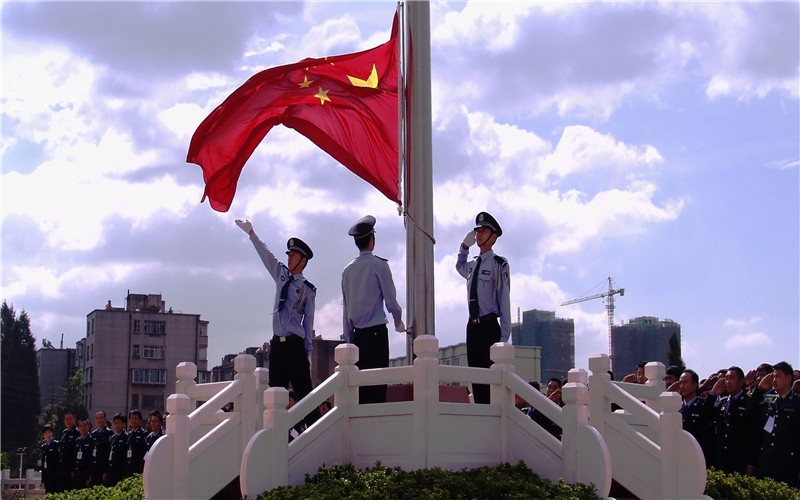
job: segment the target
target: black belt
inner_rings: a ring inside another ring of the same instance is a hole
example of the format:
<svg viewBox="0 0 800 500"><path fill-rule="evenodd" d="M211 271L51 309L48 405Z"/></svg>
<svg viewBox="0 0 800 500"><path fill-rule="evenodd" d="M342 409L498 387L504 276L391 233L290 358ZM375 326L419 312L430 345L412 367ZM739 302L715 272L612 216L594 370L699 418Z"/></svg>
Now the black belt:
<svg viewBox="0 0 800 500"><path fill-rule="evenodd" d="M496 320L499 316L495 313L491 313L477 318L472 318L469 320L470 324L479 324L483 322L492 321Z"/></svg>

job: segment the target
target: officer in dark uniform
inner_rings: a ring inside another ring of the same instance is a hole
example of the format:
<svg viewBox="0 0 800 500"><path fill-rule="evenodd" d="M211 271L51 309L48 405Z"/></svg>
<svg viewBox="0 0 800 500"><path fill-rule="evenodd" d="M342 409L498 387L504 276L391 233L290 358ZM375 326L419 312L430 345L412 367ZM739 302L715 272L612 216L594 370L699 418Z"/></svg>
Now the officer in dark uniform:
<svg viewBox="0 0 800 500"><path fill-rule="evenodd" d="M359 359L356 365L360 369L380 368L389 366L388 320L384 311L384 303L392 315L395 331L404 332L405 326L402 320L402 310L396 299L396 290L387 260L372 254L375 245L374 228L376 220L373 216L367 215L359 220L349 229L348 234L353 237L360 255L348 264L342 273L343 311L343 331L345 341L354 343L359 349ZM359 387L359 400L361 404L386 402L386 385Z"/></svg>
<svg viewBox="0 0 800 500"><path fill-rule="evenodd" d="M58 454L59 442L53 438L53 432L52 428L49 424L43 426L42 431L44 442L41 446L42 472L42 482L45 487L46 493L54 493L59 491L58 484L58 475L57 473L59 458Z"/></svg>
<svg viewBox="0 0 800 500"><path fill-rule="evenodd" d="M93 440L89 432L89 423L87 418L78 419L78 428L80 435L76 440L75 448L76 452L72 476L72 489L78 489L87 488L90 484L90 477L92 460Z"/></svg>
<svg viewBox="0 0 800 500"><path fill-rule="evenodd" d="M714 467L728 473L738 472L743 475L747 473L747 467L754 454L757 444L756 439L759 435L757 407L744 388L744 371L739 366L731 366L726 373L724 381L726 391L728 395L717 399L714 403L715 439ZM716 393L718 389L716 384L712 392Z"/></svg>
<svg viewBox="0 0 800 500"><path fill-rule="evenodd" d="M264 265L276 283L276 290L273 311L273 337L270 343L270 353L269 386L288 388L290 383L300 402L312 389L310 370L315 306L316 287L304 277L302 273L308 262L313 256L313 252L307 244L298 238L290 238L287 242L287 266L279 262L265 244L256 234L250 221L237 219L236 224L248 235ZM306 425L310 426L321 416L316 408L305 419Z"/></svg>
<svg viewBox="0 0 800 500"><path fill-rule="evenodd" d="M707 466L713 463L714 433L714 403L717 397L712 391L707 398L702 398L697 395L699 382L699 378L696 372L690 369L684 371L679 378L679 392L683 400L680 410L682 417L682 429L693 435L703 451L705 461Z"/></svg>
<svg viewBox="0 0 800 500"><path fill-rule="evenodd" d="M491 367L490 346L498 342L507 342L511 334L510 302L510 272L507 260L493 253L492 248L498 237L502 236L502 229L494 217L484 211L477 215L475 228L466 235L460 247L456 263L456 268L460 275L466 279L468 295L469 319L466 332L468 363L470 367L481 367L486 368ZM484 384L473 384L473 398L475 403L486 404L490 403L490 393L489 386ZM477 243L481 254L472 261L467 262L470 246Z"/></svg>
<svg viewBox="0 0 800 500"><path fill-rule="evenodd" d="M127 449L128 445L126 428L127 420L124 414L118 413L113 418L113 422L114 434L111 439L108 458L105 481L106 486L113 486L123 479L125 470Z"/></svg>
<svg viewBox="0 0 800 500"><path fill-rule="evenodd" d="M758 475L769 477L779 481L783 481L794 487L800 487L800 396L792 390L793 376L793 369L787 362L783 361L774 365L774 371L762 379L753 396L758 401L762 401L761 408L762 439L758 464ZM771 382L775 393L765 395Z"/></svg>
<svg viewBox="0 0 800 500"><path fill-rule="evenodd" d="M157 439L164 435L163 422L163 417L160 411L154 410L150 413L148 423L150 431L146 438L146 451L149 451Z"/></svg>
<svg viewBox="0 0 800 500"><path fill-rule="evenodd" d="M72 412L67 410L64 417L64 422L65 428L59 441L59 462L58 469L59 487L60 491L65 491L71 489L72 485L72 474L76 453L76 441L80 434L75 425L75 418Z"/></svg>
<svg viewBox="0 0 800 500"><path fill-rule="evenodd" d="M129 412L128 419L129 430L127 440L126 462L124 476L126 478L135 474L139 474L143 473L144 463L144 459L147 449L146 440L147 436L147 432L142 425L142 413L138 410L133 410Z"/></svg>
<svg viewBox="0 0 800 500"><path fill-rule="evenodd" d="M95 414L95 423L97 427L91 434L93 444L91 474L91 482L92 486L103 485L103 475L107 470L110 447L110 443L114 433L108 426L107 418L105 412L101 410Z"/></svg>

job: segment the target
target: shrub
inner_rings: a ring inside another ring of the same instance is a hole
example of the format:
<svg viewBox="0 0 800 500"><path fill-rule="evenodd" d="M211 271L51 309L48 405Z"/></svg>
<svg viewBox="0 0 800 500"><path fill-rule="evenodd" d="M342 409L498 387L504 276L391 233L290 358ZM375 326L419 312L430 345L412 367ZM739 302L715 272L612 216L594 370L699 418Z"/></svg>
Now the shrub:
<svg viewBox="0 0 800 500"><path fill-rule="evenodd" d="M705 494L717 500L800 500L800 489L791 487L785 483L766 478L761 479L750 476L743 476L737 473L729 474L710 468L707 474L707 481Z"/></svg>
<svg viewBox="0 0 800 500"><path fill-rule="evenodd" d="M122 481L113 487L97 486L90 488L76 490L72 490L60 493L46 494L45 500L144 500L142 481L142 477L139 473Z"/></svg>
<svg viewBox="0 0 800 500"><path fill-rule="evenodd" d="M537 498L586 500L600 499L593 487L579 484L570 485L561 480L556 483L543 479L532 471L522 462L512 465L506 464L452 472L436 468L406 472L398 467L390 468L382 466L379 462L376 466L360 471L350 464L321 467L315 476L306 475L306 484L296 487L279 487L258 496L258 500L299 499L313 498L318 499L443 499L481 498L488 499L524 499Z"/></svg>

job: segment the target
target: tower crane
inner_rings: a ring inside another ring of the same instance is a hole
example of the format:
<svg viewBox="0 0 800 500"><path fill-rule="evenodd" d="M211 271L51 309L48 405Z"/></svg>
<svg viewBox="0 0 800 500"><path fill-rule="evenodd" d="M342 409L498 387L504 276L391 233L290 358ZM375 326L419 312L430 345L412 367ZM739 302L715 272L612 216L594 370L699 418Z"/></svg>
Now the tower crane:
<svg viewBox="0 0 800 500"><path fill-rule="evenodd" d="M608 291L588 296L581 297L563 302L560 306L563 306L600 298L604 298L608 315L608 321L609 355L613 355L612 332L614 321L614 311L615 307L614 302L614 295L619 294L620 296L624 296L625 288L613 289L612 284L612 278L608 276Z"/></svg>

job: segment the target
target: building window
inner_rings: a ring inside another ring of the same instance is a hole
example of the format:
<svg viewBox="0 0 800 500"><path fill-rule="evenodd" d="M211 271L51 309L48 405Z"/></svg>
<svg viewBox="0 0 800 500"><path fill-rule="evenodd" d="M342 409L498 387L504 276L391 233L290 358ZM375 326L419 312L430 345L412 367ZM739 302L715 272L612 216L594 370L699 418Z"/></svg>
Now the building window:
<svg viewBox="0 0 800 500"><path fill-rule="evenodd" d="M133 322L133 332L136 333L140 333L140 320L138 319L134 319Z"/></svg>
<svg viewBox="0 0 800 500"><path fill-rule="evenodd" d="M459 366L459 358L457 357L453 357L451 363L453 366Z"/></svg>
<svg viewBox="0 0 800 500"><path fill-rule="evenodd" d="M135 384L162 385L166 384L166 369L132 369L132 383Z"/></svg>
<svg viewBox="0 0 800 500"><path fill-rule="evenodd" d="M138 345L133 345L132 350L132 355L133 359L139 359L140 357L140 346Z"/></svg>
<svg viewBox="0 0 800 500"><path fill-rule="evenodd" d="M156 321L144 320L144 333L150 335L164 335L166 322L164 321Z"/></svg>
<svg viewBox="0 0 800 500"><path fill-rule="evenodd" d="M131 408L134 409L138 409L139 405L139 395L137 394L132 394L131 399Z"/></svg>
<svg viewBox="0 0 800 500"><path fill-rule="evenodd" d="M145 345L143 351L143 358L148 359L165 359L165 346L153 346Z"/></svg>
<svg viewBox="0 0 800 500"><path fill-rule="evenodd" d="M83 382L84 384L88 384L92 382L93 374L93 369L92 367L88 367L84 369L83 374Z"/></svg>
<svg viewBox="0 0 800 500"><path fill-rule="evenodd" d="M142 395L142 408L147 409L153 409L164 410L164 400L163 396L159 395Z"/></svg>
<svg viewBox="0 0 800 500"><path fill-rule="evenodd" d="M94 319L92 319L91 322L91 333L94 333L95 331L95 326Z"/></svg>
<svg viewBox="0 0 800 500"><path fill-rule="evenodd" d="M90 347L90 353L89 357L90 359L93 358L94 351L93 346L94 348L94 344L91 344Z"/></svg>

